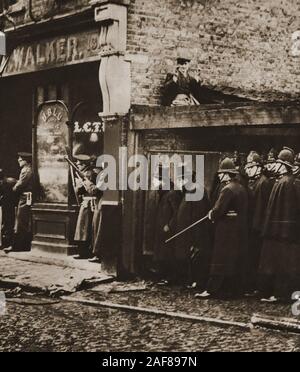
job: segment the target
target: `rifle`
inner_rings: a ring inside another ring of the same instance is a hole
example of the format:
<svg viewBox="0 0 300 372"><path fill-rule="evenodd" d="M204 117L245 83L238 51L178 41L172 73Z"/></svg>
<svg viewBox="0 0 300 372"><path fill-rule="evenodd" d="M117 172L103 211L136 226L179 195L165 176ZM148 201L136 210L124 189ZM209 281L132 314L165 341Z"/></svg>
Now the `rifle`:
<svg viewBox="0 0 300 372"><path fill-rule="evenodd" d="M68 163L73 171L75 171L77 177L81 182L86 191L88 191L86 185L84 183L85 176L83 172L80 171L74 162L72 162L68 156L65 156L64 158ZM75 183L75 180L74 181Z"/></svg>
<svg viewBox="0 0 300 372"><path fill-rule="evenodd" d="M196 226L205 221L209 218L209 215L208 215L203 218L197 221L188 227L183 230L172 237L165 241L165 245L166 244L172 241L178 237L182 235Z"/></svg>

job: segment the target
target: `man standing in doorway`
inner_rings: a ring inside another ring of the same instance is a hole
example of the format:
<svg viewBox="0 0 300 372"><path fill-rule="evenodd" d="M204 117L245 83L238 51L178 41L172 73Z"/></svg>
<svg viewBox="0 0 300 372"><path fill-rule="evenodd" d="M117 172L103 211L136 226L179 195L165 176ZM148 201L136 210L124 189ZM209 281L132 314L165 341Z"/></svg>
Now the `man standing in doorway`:
<svg viewBox="0 0 300 372"><path fill-rule="evenodd" d="M84 154L75 156L80 174L77 174L75 191L78 198L81 202L75 233L74 240L78 245L79 250L77 255L73 257L76 259L87 259L92 257L92 225L93 215L96 205L96 198L94 194L95 190L97 174L94 170L94 168L91 164L91 157Z"/></svg>

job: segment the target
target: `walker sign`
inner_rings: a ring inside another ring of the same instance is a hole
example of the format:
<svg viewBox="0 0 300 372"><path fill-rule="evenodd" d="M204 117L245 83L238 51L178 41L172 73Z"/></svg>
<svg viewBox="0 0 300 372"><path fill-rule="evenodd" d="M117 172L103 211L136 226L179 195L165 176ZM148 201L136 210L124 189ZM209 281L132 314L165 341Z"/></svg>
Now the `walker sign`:
<svg viewBox="0 0 300 372"><path fill-rule="evenodd" d="M6 35L4 33L0 31L0 56L6 56Z"/></svg>
<svg viewBox="0 0 300 372"><path fill-rule="evenodd" d="M110 41L106 39L105 27L98 29L94 29L63 36L51 38L17 46L12 52L5 70L3 76L13 75L34 72L40 70L44 70L69 65L100 60L101 57L117 53L117 46L112 45Z"/></svg>

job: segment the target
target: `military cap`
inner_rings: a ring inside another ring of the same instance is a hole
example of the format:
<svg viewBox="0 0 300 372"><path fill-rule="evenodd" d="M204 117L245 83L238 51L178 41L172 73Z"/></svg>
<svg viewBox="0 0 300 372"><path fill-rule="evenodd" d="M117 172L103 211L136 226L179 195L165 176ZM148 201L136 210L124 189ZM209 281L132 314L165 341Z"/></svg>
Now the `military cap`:
<svg viewBox="0 0 300 372"><path fill-rule="evenodd" d="M191 60L186 58L178 58L177 60L177 64L182 65L184 65L191 62Z"/></svg>
<svg viewBox="0 0 300 372"><path fill-rule="evenodd" d="M18 156L24 159L32 159L32 154L28 152L18 152Z"/></svg>
<svg viewBox="0 0 300 372"><path fill-rule="evenodd" d="M79 161L82 162L89 162L91 161L91 157L88 155L82 154L78 154L80 155L75 155L74 158Z"/></svg>

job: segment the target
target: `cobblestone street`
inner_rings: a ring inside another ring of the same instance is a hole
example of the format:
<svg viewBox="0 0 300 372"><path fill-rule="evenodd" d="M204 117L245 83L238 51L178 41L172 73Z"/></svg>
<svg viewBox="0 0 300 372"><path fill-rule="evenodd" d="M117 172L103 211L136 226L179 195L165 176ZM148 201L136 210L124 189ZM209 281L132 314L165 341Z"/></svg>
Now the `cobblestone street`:
<svg viewBox="0 0 300 372"><path fill-rule="evenodd" d="M99 352L108 351L272 351L300 351L300 336L297 335L257 329L248 332L234 328L217 327L208 324L120 311L93 307L56 300L51 304L52 300L29 296L9 299L6 315L0 317L0 330L1 334L0 351L95 351ZM185 308L192 306L185 294L180 298L177 293L168 295L165 291L157 294L157 301L148 293L105 295L112 301L120 303L137 303L137 297L144 301L146 297L151 300L151 307L159 307L164 306L161 299L170 300L177 296L175 307L182 309L185 301ZM202 313L225 316L230 306L236 313L243 314L243 307L240 302L216 303L198 302L198 308L191 309L191 313ZM84 292L85 297L91 297L90 292ZM216 309L214 314L210 312L210 307ZM244 305L250 311L251 307ZM245 313L240 317L245 319Z"/></svg>

